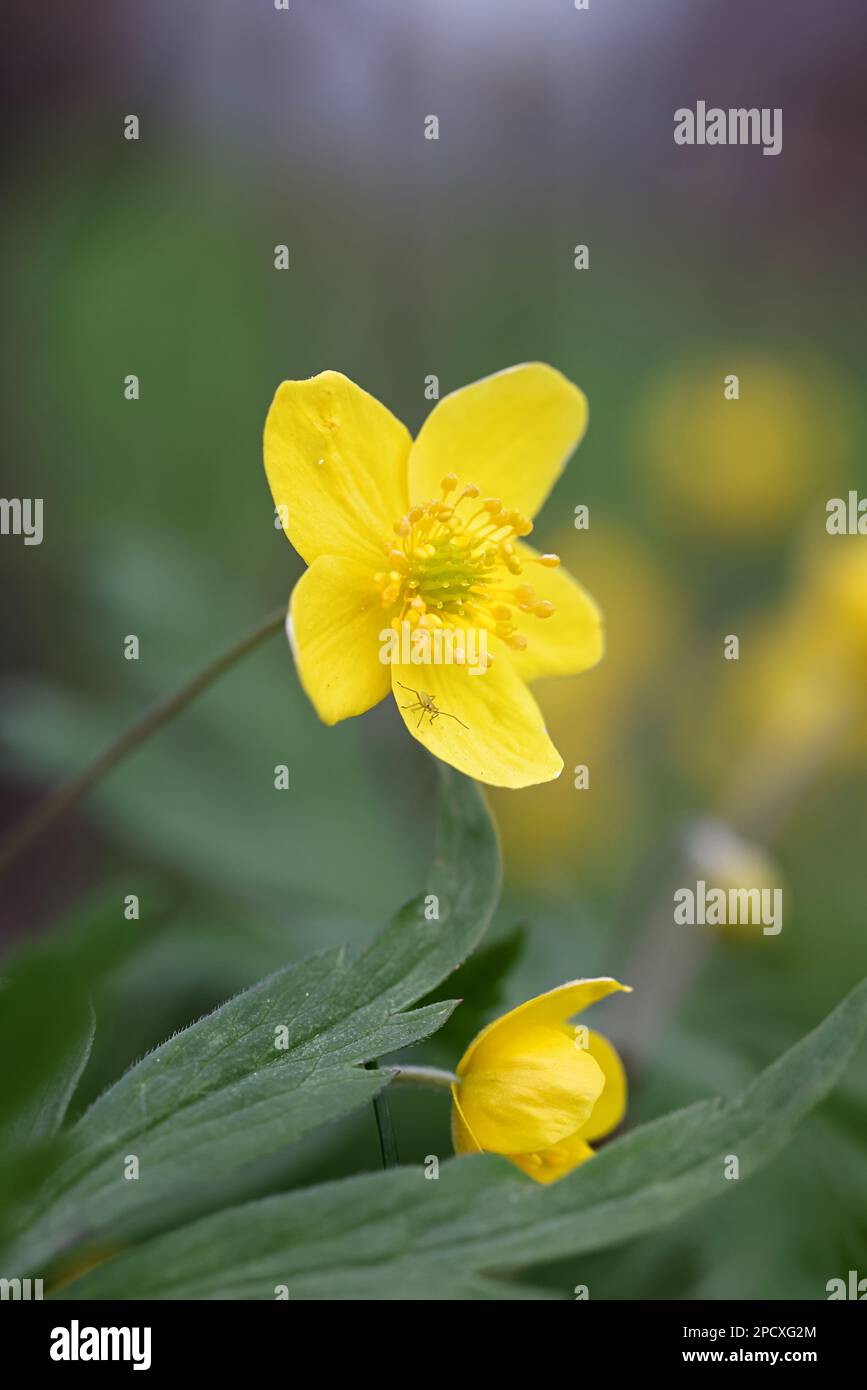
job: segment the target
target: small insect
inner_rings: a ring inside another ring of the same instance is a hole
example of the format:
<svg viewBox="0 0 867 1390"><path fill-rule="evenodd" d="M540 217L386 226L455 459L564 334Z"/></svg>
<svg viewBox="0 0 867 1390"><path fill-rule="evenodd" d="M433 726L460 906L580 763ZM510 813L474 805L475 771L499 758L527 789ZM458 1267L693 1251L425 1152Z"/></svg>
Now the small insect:
<svg viewBox="0 0 867 1390"><path fill-rule="evenodd" d="M429 717L431 726L440 715L454 719L466 729L470 728L456 716L440 709L436 705L434 696L422 691L418 691L406 686L402 682L398 682L401 688L416 696L415 703L401 706L401 708L411 711L420 710L419 720L416 727L419 727L426 713Z"/></svg>

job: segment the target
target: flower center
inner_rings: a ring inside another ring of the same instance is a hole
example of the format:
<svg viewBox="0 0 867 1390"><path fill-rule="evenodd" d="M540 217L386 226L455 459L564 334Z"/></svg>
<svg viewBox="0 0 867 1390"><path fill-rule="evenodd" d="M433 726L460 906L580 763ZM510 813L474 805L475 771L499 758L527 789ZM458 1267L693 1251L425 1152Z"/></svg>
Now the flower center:
<svg viewBox="0 0 867 1390"><path fill-rule="evenodd" d="M538 598L531 584L522 579L525 565L533 562L552 569L560 564L558 555L519 556L515 540L532 532L532 522L518 512L508 510L498 498L480 498L480 487L470 483L453 499L459 480L455 473L443 478L441 498L413 506L394 526L395 539L387 543L388 569L373 576L384 607L396 609L391 625L398 629L403 621L421 629L452 628L483 628L517 651L527 647L527 638L518 630L519 614L545 619L554 613L552 602Z"/></svg>

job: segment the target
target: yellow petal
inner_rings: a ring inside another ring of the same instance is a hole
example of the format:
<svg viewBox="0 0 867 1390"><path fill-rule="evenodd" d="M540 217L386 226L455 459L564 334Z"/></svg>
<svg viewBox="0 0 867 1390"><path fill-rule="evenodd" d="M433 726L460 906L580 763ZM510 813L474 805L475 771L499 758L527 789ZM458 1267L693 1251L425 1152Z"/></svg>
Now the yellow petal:
<svg viewBox="0 0 867 1390"><path fill-rule="evenodd" d="M469 1066L476 1049L493 1034L521 1030L525 1026L545 1025L559 1027L573 1035L572 1030L566 1030L567 1021L597 1001L616 991L632 992L630 988L609 977L599 977L568 982L529 1000L487 1025L470 1044L457 1068L457 1075L462 1077Z"/></svg>
<svg viewBox="0 0 867 1390"><path fill-rule="evenodd" d="M389 667L380 661L380 634L387 626L379 594L374 590L369 569L355 561L330 555L317 558L295 586L289 603L290 637L301 682L321 719L328 725L364 712L384 698L390 687Z"/></svg>
<svg viewBox="0 0 867 1390"><path fill-rule="evenodd" d="M484 674L472 674L467 666L423 664L392 665L393 691L408 730L437 757L478 781L497 786L519 788L557 778L564 765L546 730L539 706L502 652ZM419 707L422 694L433 698L434 712Z"/></svg>
<svg viewBox="0 0 867 1390"><path fill-rule="evenodd" d="M486 1151L509 1155L545 1149L576 1132L584 1124L604 1086L604 1075L595 1060L561 1029L543 1026L523 1028L519 1033L492 1036L476 1051L472 1067L462 1076L459 1091L463 1118L476 1142Z"/></svg>
<svg viewBox="0 0 867 1390"><path fill-rule="evenodd" d="M512 653L512 660L517 672L527 681L544 676L579 674L600 662L604 648L602 616L593 598L562 568L551 569L529 561L537 553L527 546L518 545L519 557L526 562L521 581L531 585L537 599L551 601L554 613L544 620L519 613L520 629L527 639L527 649Z"/></svg>
<svg viewBox="0 0 867 1390"><path fill-rule="evenodd" d="M307 380L283 382L277 390L266 420L264 439L265 468L276 508L283 508L284 530L292 545L308 563L327 553L351 557L382 568L384 544L393 536L392 527L407 511L406 469L411 441L408 431L384 406L340 373L328 371Z"/></svg>
<svg viewBox="0 0 867 1390"><path fill-rule="evenodd" d="M410 501L416 503L439 497L442 477L453 471L463 484L477 483L483 497L497 497L508 508L532 517L537 513L585 431L588 413L585 395L558 371L540 362L512 367L458 390L443 398L428 416L411 450L409 465Z"/></svg>
<svg viewBox="0 0 867 1390"><path fill-rule="evenodd" d="M453 1085L451 1089L452 1099L451 1129L453 1146L456 1154L460 1155L482 1151L481 1147L475 1138L467 1122L460 1105L459 1096L459 1088Z"/></svg>
<svg viewBox="0 0 867 1390"><path fill-rule="evenodd" d="M534 1153L523 1155L510 1155L510 1160L538 1182L548 1184L561 1178L592 1156L594 1152L585 1139L576 1134L547 1149Z"/></svg>
<svg viewBox="0 0 867 1390"><path fill-rule="evenodd" d="M605 1079L605 1086L588 1119L575 1136L584 1141L593 1141L601 1138L616 1128L622 1120L626 1110L627 1094L626 1074L619 1055L611 1043L601 1035L591 1030L587 1038L587 1050L601 1068Z"/></svg>

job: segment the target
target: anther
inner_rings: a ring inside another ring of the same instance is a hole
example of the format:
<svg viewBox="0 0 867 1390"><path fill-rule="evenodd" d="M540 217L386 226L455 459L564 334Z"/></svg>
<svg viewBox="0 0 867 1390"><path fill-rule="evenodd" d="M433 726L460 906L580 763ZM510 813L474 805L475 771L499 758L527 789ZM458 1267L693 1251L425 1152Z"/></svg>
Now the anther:
<svg viewBox="0 0 867 1390"><path fill-rule="evenodd" d="M531 584L511 585L507 576L521 576L525 562L533 561L551 569L560 563L556 555L532 556L519 554L515 541L532 530L532 523L522 512L507 509L498 497L481 497L481 488L473 482L459 490L459 474L450 472L441 479L441 497L414 504L393 527L398 540L385 543L387 569L373 575L384 607L395 610L392 620L399 623L406 619L420 638L444 626L476 622L516 651L524 650L528 643L515 624L520 611L544 618L554 613L554 605L545 599L538 599ZM482 499L465 517L455 513L464 498ZM494 656L486 654L488 666Z"/></svg>

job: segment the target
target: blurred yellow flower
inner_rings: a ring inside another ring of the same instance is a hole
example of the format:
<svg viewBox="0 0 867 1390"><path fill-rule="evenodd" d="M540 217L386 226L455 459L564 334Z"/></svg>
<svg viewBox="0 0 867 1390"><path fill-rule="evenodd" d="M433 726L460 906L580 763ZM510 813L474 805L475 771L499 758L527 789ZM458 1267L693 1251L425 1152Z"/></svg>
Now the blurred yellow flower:
<svg viewBox="0 0 867 1390"><path fill-rule="evenodd" d="M706 817L691 824L684 835L683 850L688 864L698 878L704 880L713 889L721 889L729 900L729 893L764 893L769 895L783 887L781 871L764 846L739 834L720 818ZM745 912L737 921L730 920L728 911L716 928L729 942L739 944L761 942L767 924L760 912Z"/></svg>
<svg viewBox="0 0 867 1390"><path fill-rule="evenodd" d="M766 719L773 725L773 741L794 746L813 741L818 733L847 724L854 727L864 716L867 687L867 550L860 538L824 537L807 552L798 578L784 605L758 639L754 681L747 687L746 695L765 710Z"/></svg>
<svg viewBox="0 0 867 1390"><path fill-rule="evenodd" d="M666 724L671 673L681 658L685 596L672 584L639 531L595 513L588 531L565 529L552 533L551 542L569 569L580 569L606 613L606 657L591 681L546 680L536 693L552 738L566 760L568 769L558 780L527 791L520 799L494 792L491 802L501 833L508 877L546 893L570 886L579 868L583 883L610 881L612 860L622 865L625 845L633 853L633 835L651 836L654 824L646 802L654 781L642 784L641 763L634 750L659 718ZM589 788L576 789L576 766L588 767Z"/></svg>
<svg viewBox="0 0 867 1390"><path fill-rule="evenodd" d="M591 1143L612 1131L621 1121L626 1108L626 1078L620 1058L611 1044L599 1034L568 1023L569 1018L616 990L632 991L609 978L572 981L526 1002L486 1027L469 1046L457 1069L458 1083L452 1087L452 1138L457 1154L485 1151L504 1155L537 1181L550 1184L593 1155Z"/></svg>
<svg viewBox="0 0 867 1390"><path fill-rule="evenodd" d="M860 538L823 537L812 556L805 575L803 602L809 603L812 617L817 627L821 624L829 628L829 636L841 651L849 678L863 696L867 679L867 544Z"/></svg>
<svg viewBox="0 0 867 1390"><path fill-rule="evenodd" d="M415 440L386 408L338 372L280 384L268 414L264 440L265 466L277 512L287 537L309 566L291 596L288 627L301 682L322 720L330 724L362 713L393 691L406 726L433 754L480 781L513 789L556 778L563 765L527 683L547 674L576 674L594 665L602 655L601 615L591 597L559 567L558 556L536 554L522 539L587 427L587 402L581 391L548 365L533 363L508 369L454 392L437 403Z"/></svg>
<svg viewBox="0 0 867 1390"><path fill-rule="evenodd" d="M824 771L862 759L867 745L867 546L861 538L822 535L805 547L793 582L780 604L748 624L739 624L742 656L720 676L719 642L696 672L696 679L684 695L691 702L671 725L679 756L712 790L722 817L751 838L765 839L799 801L806 786Z"/></svg>
<svg viewBox="0 0 867 1390"><path fill-rule="evenodd" d="M734 539L763 538L788 524L795 510L809 497L821 493L849 440L849 413L842 386L819 367L790 368L752 353L733 351L724 359L699 359L672 369L654 383L638 410L635 433L640 451L647 464L656 505L670 509L679 525L687 522L703 533ZM739 377L739 398L726 399L723 382L733 373Z"/></svg>

